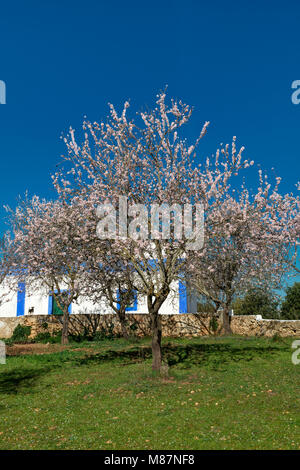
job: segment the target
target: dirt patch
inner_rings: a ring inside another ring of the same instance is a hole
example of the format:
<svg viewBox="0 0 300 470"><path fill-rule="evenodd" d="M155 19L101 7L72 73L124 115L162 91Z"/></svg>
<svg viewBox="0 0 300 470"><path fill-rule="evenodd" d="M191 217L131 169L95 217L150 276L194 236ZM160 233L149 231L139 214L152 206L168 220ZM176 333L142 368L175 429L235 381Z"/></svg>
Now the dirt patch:
<svg viewBox="0 0 300 470"><path fill-rule="evenodd" d="M11 346L7 346L7 351L6 349L7 356L31 355L38 354L48 354L57 352L61 352L68 349L70 350L87 352L90 354L97 354L97 351L90 350L92 348L82 347L77 347L75 348L70 345L62 346L61 344L41 343L33 343L31 344L15 344Z"/></svg>
<svg viewBox="0 0 300 470"><path fill-rule="evenodd" d="M60 352L68 348L68 346L63 346L59 344L48 344L35 343L31 344L16 344L7 347L7 356L14 356L36 354L47 354L56 352Z"/></svg>

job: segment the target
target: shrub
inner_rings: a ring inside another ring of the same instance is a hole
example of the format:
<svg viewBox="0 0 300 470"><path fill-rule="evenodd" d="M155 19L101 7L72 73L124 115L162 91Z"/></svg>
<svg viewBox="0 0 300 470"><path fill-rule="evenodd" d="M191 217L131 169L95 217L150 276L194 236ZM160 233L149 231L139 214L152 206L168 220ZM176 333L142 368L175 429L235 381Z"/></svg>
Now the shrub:
<svg viewBox="0 0 300 470"><path fill-rule="evenodd" d="M51 338L51 336L50 332L46 331L48 332L42 332L38 333L34 339L35 342L40 343L50 342Z"/></svg>
<svg viewBox="0 0 300 470"><path fill-rule="evenodd" d="M277 332L272 336L271 340L272 338L272 341L276 342L280 342L284 340L283 339L281 335Z"/></svg>
<svg viewBox="0 0 300 470"><path fill-rule="evenodd" d="M18 324L14 330L12 335L11 338L10 337L12 343L22 343L27 342L31 332L31 328L30 326L26 326L19 324Z"/></svg>
<svg viewBox="0 0 300 470"><path fill-rule="evenodd" d="M281 317L285 319L300 319L300 282L295 282L293 286L288 287L286 291L286 295L281 307Z"/></svg>
<svg viewBox="0 0 300 470"><path fill-rule="evenodd" d="M46 342L48 342L52 344L61 343L61 341L62 331L58 331L54 333L53 333Z"/></svg>
<svg viewBox="0 0 300 470"><path fill-rule="evenodd" d="M243 298L240 298L235 301L232 306L235 314L240 315L260 315L264 318L271 319L275 319L279 317L279 312L278 307L279 303L274 293L258 287L250 289L246 293Z"/></svg>
<svg viewBox="0 0 300 470"><path fill-rule="evenodd" d="M218 321L216 317L217 316L212 316L210 320L209 326L210 330L214 333L212 334L216 334L218 330L219 326Z"/></svg>
<svg viewBox="0 0 300 470"><path fill-rule="evenodd" d="M114 324L112 323L106 323L108 324L101 325L101 327L99 329L95 334L93 340L98 341L102 341L106 339L113 339L118 337L121 335L117 335L114 331Z"/></svg>

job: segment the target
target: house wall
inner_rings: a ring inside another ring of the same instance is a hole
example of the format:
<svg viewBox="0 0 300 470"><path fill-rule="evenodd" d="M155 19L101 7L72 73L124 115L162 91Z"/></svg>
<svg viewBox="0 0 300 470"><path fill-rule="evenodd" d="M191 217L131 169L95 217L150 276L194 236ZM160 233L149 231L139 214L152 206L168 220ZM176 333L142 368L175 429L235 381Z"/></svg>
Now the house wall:
<svg viewBox="0 0 300 470"><path fill-rule="evenodd" d="M17 292L11 292L7 284L5 282L0 288L0 317L16 317L17 315Z"/></svg>
<svg viewBox="0 0 300 470"><path fill-rule="evenodd" d="M19 291L10 293L9 288L5 285L0 291L0 298L4 295L8 295L7 300L0 307L0 318L14 317L26 315L49 315L49 295L48 290L42 287L33 293L26 291L22 293L21 288ZM185 286L183 286L179 289L180 282L175 282L171 284L171 292L161 308L160 314L169 315L181 313L187 313L188 309L188 304ZM104 301L97 305L87 299L82 299L72 305L71 314L78 314L89 313L114 314L112 310ZM137 306L136 310L130 310L130 313L142 314L146 314L148 310L146 298L140 297L137 300Z"/></svg>
<svg viewBox="0 0 300 470"><path fill-rule="evenodd" d="M10 298L12 299L8 302L3 303L0 307L0 317L16 317L17 307L17 295L15 294Z"/></svg>

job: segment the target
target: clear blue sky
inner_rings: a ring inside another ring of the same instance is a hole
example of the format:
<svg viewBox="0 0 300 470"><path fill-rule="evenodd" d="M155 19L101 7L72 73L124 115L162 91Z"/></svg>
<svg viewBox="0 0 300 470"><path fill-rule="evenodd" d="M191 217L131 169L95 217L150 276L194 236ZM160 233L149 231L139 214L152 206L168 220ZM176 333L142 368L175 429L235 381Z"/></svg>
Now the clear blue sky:
<svg viewBox="0 0 300 470"><path fill-rule="evenodd" d="M130 97L133 106L138 109L152 102L154 95L168 83L170 96L178 97L195 106L191 132L196 132L205 120L211 120L209 132L201 148L203 156L212 153L218 143L230 141L233 135L237 136L239 144L246 145L246 156L268 169L275 168L277 174L284 178L283 191L292 191L296 182L300 177L300 107L291 103L291 83L300 78L300 1L190 1L91 1L32 1L2 2L0 14L0 80L5 80L7 87L7 105L0 105L1 206L7 204L14 206L17 195L28 191L47 197L53 196L50 177L64 150L59 134L67 131L69 126L79 127L85 114L92 120L106 118L108 101L118 105ZM2 230L4 212L0 210Z"/></svg>

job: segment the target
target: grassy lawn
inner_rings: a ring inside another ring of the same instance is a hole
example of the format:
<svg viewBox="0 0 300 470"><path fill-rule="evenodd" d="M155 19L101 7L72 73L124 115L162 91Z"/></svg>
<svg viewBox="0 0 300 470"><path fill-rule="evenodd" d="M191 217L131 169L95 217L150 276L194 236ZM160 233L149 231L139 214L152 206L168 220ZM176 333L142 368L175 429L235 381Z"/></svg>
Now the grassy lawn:
<svg viewBox="0 0 300 470"><path fill-rule="evenodd" d="M0 449L127 449L187 450L204 449L300 449L300 365L296 366L291 363L291 339L275 341L269 338L225 338L173 339L164 343L165 352L171 365L168 377L154 377L151 372L151 360L149 354L149 340L145 339L133 344L121 340L74 344L61 351L47 354L27 354L7 357L7 365L0 365Z"/></svg>

